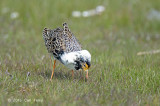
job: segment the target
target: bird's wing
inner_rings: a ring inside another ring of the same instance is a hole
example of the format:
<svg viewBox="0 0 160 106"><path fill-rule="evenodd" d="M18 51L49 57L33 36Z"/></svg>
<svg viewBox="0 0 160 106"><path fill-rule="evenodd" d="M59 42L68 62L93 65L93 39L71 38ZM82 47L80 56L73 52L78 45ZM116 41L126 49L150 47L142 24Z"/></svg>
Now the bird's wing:
<svg viewBox="0 0 160 106"><path fill-rule="evenodd" d="M47 47L48 52L53 54L57 59L61 53L62 55L65 52L70 53L68 52L79 51L81 50L81 46L80 44L73 34L70 30L67 25L67 23L65 23L63 24L64 28L57 28L53 30L45 28L44 27L43 33L43 37L45 42L45 46Z"/></svg>
<svg viewBox="0 0 160 106"><path fill-rule="evenodd" d="M66 50L65 51L69 53L69 52L80 51L81 50L81 46L79 42L74 35L70 30L66 22L65 24L64 22L63 27L64 27L63 30L63 34L62 35L63 41L65 44L65 48Z"/></svg>
<svg viewBox="0 0 160 106"><path fill-rule="evenodd" d="M45 46L47 47L48 52L53 54L54 56L54 57L58 58L60 54L61 54L65 51L66 51L65 47L65 43L64 45L62 37L63 31L63 29L61 28L57 28L53 30L45 28L44 27L43 33L43 37L45 42Z"/></svg>

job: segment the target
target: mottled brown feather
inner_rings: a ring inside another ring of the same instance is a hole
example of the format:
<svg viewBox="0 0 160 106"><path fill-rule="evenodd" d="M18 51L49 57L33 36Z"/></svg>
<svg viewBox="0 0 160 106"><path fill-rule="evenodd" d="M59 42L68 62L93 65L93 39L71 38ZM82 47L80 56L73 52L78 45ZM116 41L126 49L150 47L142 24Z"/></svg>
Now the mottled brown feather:
<svg viewBox="0 0 160 106"><path fill-rule="evenodd" d="M47 47L48 52L53 54L55 58L58 58L59 55L65 52L67 53L76 51L80 51L81 50L81 46L80 44L73 34L70 30L66 22L65 24L64 22L63 27L65 28L57 28L52 30L50 29L44 28L43 33L43 37L45 42L45 46Z"/></svg>

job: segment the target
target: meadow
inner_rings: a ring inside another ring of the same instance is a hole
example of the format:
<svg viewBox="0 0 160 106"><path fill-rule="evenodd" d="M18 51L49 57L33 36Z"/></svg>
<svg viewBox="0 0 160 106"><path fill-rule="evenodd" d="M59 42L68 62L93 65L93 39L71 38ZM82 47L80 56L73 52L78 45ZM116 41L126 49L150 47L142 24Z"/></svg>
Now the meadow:
<svg viewBox="0 0 160 106"><path fill-rule="evenodd" d="M152 14L153 11L160 11L159 0L151 1L153 0L93 0L91 1L83 0L8 0L1 0L0 7L0 106L9 105L32 105L37 106L41 105L58 106L60 105L65 106L107 105L136 106L144 105L149 106L155 105L160 105L160 54L137 55L138 52L143 51L147 51L160 49L160 17ZM57 27L61 27L63 22L67 22L71 30L81 43L84 49L89 50L92 56L91 68L89 70L89 78L86 83L81 77L79 72L75 72L75 76L73 80L71 76L71 71L61 64L57 62L54 78L50 81L51 72L52 68L50 66L50 57L44 44L44 41L42 37L42 31L44 27L47 27L53 29ZM72 16L72 11L78 10L81 11L89 10L94 8L98 5L102 5L105 6L105 10L102 14L89 17L84 17L76 18Z"/></svg>

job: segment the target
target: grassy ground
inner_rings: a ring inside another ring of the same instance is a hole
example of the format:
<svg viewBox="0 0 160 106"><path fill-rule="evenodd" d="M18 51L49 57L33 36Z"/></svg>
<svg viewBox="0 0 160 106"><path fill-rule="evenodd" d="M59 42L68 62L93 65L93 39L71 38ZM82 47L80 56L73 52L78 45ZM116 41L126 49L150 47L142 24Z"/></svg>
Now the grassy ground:
<svg viewBox="0 0 160 106"><path fill-rule="evenodd" d="M47 105L107 105L160 105L160 54L137 56L137 52L158 49L160 44L160 20L148 20L147 17L151 10L160 10L160 1L142 0L99 0L85 1L87 0L56 0L58 1L50 0L1 0L0 7L0 85L0 105ZM89 71L89 79L87 83L82 79L80 79L80 74L77 72L74 80L71 79L71 72L61 64L57 62L54 79L50 82L51 69L50 66L49 55L46 50L42 36L42 31L44 27L55 28L62 25L63 22L67 22L71 29L83 46L83 48L89 50L92 55L92 65ZM106 7L106 11L102 15L85 18L75 18L71 16L72 11L77 10L81 11L94 8L98 5L103 5ZM19 17L12 19L10 18L10 14L14 12L19 12ZM27 76L28 72L31 75Z"/></svg>

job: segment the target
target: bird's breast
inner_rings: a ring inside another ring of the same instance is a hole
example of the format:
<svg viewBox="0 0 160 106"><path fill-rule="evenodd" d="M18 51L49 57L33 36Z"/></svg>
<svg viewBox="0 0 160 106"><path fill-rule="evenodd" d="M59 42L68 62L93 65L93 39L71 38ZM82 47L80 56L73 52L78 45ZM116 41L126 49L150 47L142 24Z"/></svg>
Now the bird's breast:
<svg viewBox="0 0 160 106"><path fill-rule="evenodd" d="M75 60L77 59L77 55L76 55L73 53L63 53L65 54L61 55L60 59L61 63L65 65L67 67L71 69L78 70L74 67L76 67L76 61Z"/></svg>

